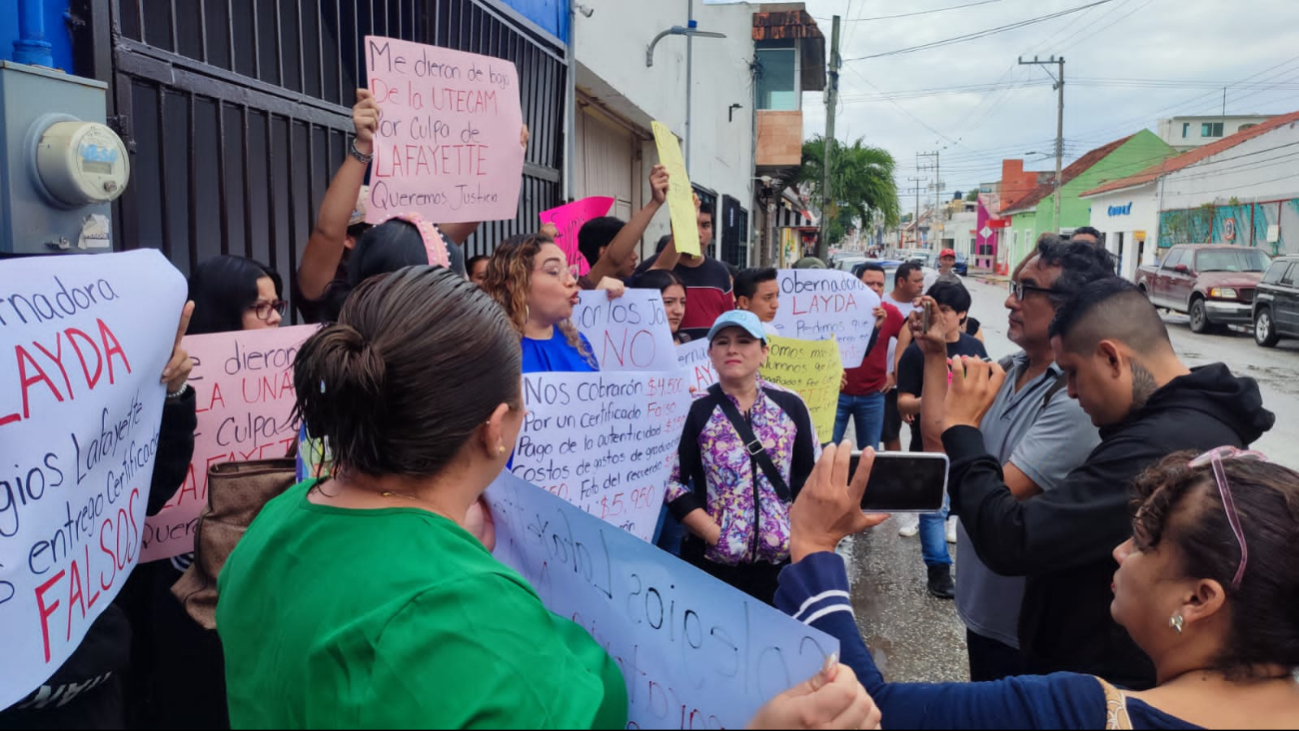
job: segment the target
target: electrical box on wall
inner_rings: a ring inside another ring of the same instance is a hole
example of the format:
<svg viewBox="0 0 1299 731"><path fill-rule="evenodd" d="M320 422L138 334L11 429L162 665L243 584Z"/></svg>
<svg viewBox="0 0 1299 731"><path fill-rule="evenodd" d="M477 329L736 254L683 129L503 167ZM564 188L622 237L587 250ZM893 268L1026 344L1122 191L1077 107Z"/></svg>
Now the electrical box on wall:
<svg viewBox="0 0 1299 731"><path fill-rule="evenodd" d="M126 188L130 175L128 151L119 136L106 126L106 84L37 67L0 61L0 254L97 253L112 250L111 204Z"/></svg>

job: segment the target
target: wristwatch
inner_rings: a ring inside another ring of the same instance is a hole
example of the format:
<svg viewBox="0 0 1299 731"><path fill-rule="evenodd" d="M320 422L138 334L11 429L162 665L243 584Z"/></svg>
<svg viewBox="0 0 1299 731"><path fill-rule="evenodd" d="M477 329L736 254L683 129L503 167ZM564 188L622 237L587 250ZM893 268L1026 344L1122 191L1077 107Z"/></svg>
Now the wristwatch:
<svg viewBox="0 0 1299 731"><path fill-rule="evenodd" d="M373 156L364 154L359 151L356 146L356 138L353 138L350 143L348 154L363 164L368 165L371 163Z"/></svg>

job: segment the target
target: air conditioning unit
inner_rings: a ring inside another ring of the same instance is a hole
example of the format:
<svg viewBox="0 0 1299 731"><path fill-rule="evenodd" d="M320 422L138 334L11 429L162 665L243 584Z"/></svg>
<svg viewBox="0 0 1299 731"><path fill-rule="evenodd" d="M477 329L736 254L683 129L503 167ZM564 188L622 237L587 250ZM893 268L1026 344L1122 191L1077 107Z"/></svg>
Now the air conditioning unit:
<svg viewBox="0 0 1299 731"><path fill-rule="evenodd" d="M129 182L130 166L127 148L117 134L105 125L107 84L43 68L0 60L0 255L107 252L112 250L111 202L121 195Z"/></svg>

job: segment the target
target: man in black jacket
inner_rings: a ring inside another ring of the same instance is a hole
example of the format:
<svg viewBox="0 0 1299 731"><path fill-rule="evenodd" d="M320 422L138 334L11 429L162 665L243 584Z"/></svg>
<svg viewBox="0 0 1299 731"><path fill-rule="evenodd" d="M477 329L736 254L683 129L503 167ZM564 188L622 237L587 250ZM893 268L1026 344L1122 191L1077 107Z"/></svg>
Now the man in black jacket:
<svg viewBox="0 0 1299 731"><path fill-rule="evenodd" d="M1189 370L1176 356L1165 327L1151 303L1131 284L1116 277L1088 284L1058 312L1050 330L1056 362L1068 376L1068 395L1077 399L1101 432L1101 445L1054 490L1022 503L1006 487L998 461L986 452L978 426L1005 378L999 366L973 361L956 366L947 402L943 443L952 462L952 501L982 562L998 574L1027 576L1019 629L1021 648L1030 674L1070 671L1093 674L1135 690L1155 685L1153 665L1111 617L1113 549L1131 536L1130 480L1161 458L1180 449L1201 452L1223 445L1246 447L1272 427L1276 417L1264 409L1256 381L1234 377L1222 363Z"/></svg>

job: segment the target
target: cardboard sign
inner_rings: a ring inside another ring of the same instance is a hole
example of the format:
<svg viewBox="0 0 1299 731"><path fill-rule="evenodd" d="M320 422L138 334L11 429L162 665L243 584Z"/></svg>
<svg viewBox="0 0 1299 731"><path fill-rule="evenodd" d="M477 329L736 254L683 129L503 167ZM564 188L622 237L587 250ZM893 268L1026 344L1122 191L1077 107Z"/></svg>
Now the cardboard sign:
<svg viewBox="0 0 1299 731"><path fill-rule="evenodd" d="M513 219L516 215L524 158L519 136L523 126L517 70L509 61L395 39L367 35L364 48L370 89L383 112L374 144L366 222L378 224L398 214L414 212L437 224Z"/></svg>
<svg viewBox="0 0 1299 731"><path fill-rule="evenodd" d="M832 337L837 339L843 367L847 369L860 366L865 355L875 323L874 311L880 304L880 298L862 282L847 272L831 270L788 270L779 270L780 304L774 323L781 336L803 340L826 340Z"/></svg>
<svg viewBox="0 0 1299 731"><path fill-rule="evenodd" d="M771 336L769 340L770 351L767 362L760 372L763 378L800 395L809 411L816 434L823 440L829 439L833 433L843 370L837 342L834 338L823 341L810 341Z"/></svg>
<svg viewBox="0 0 1299 731"><path fill-rule="evenodd" d="M688 388L694 393L701 393L718 381L718 376L712 364L709 354L709 340L699 339L676 347L678 366L684 372Z"/></svg>
<svg viewBox="0 0 1299 731"><path fill-rule="evenodd" d="M0 648L0 709L10 706L37 688L67 660L97 617L113 600L140 558L141 535L157 452L166 387L158 380L171 355L187 289L185 279L157 250L143 249L126 253L85 256L52 256L0 262Z"/></svg>
<svg viewBox="0 0 1299 731"><path fill-rule="evenodd" d="M584 275L590 270L590 265L579 249L578 235L583 225L591 220L606 216L616 200L610 197L589 197L578 201L542 212L539 216L542 223L553 223L559 231L555 243L565 252L570 269L576 277Z"/></svg>
<svg viewBox="0 0 1299 731"><path fill-rule="evenodd" d="M189 383L195 389L198 421L193 458L184 484L160 513L145 522L142 562L168 558L194 550L194 533L200 511L207 504L208 470L213 464L285 457L298 432L291 420L294 406L293 363L301 344L316 331L315 325L187 336L182 345L196 362Z"/></svg>
<svg viewBox="0 0 1299 731"><path fill-rule="evenodd" d="M763 703L819 672L827 656L840 650L838 641L748 596L663 551L641 541L506 473L486 491L496 529L496 558L523 574L550 610L581 625L621 668L629 699L628 728L744 728Z"/></svg>
<svg viewBox="0 0 1299 731"><path fill-rule="evenodd" d="M536 484L589 513L649 542L655 530L691 400L683 377L675 370L668 372L583 373L564 372L524 374L524 401L528 411L513 455L511 470L515 476Z"/></svg>
<svg viewBox="0 0 1299 731"><path fill-rule="evenodd" d="M574 309L572 321L590 342L602 371L670 371L677 368L677 354L660 292L651 290L628 290L619 298L610 300L606 291L581 291L581 301Z"/></svg>
<svg viewBox="0 0 1299 731"><path fill-rule="evenodd" d="M666 167L670 178L667 196L675 246L680 254L701 255L697 215L694 203L694 195L678 140L668 127L655 120L652 125L660 163Z"/></svg>

